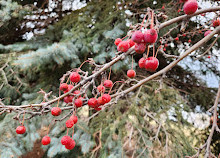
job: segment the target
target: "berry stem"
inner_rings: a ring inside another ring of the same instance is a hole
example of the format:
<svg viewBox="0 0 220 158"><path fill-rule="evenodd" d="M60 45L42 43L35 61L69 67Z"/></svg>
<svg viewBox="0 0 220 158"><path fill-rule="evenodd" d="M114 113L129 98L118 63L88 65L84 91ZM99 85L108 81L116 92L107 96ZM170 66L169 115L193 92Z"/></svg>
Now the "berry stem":
<svg viewBox="0 0 220 158"><path fill-rule="evenodd" d="M154 11L152 11L152 15L151 24L151 30L154 26Z"/></svg>
<svg viewBox="0 0 220 158"><path fill-rule="evenodd" d="M133 54L132 57L132 68L131 68L133 71Z"/></svg>
<svg viewBox="0 0 220 158"><path fill-rule="evenodd" d="M109 73L108 80L110 80L111 70L111 66L110 68L110 72Z"/></svg>
<svg viewBox="0 0 220 158"><path fill-rule="evenodd" d="M149 44L148 46L146 58L148 58L149 52Z"/></svg>
<svg viewBox="0 0 220 158"><path fill-rule="evenodd" d="M147 15L147 13L146 13L143 20L141 24L140 30L141 30L145 20ZM148 17L148 19L149 19L149 18Z"/></svg>
<svg viewBox="0 0 220 158"><path fill-rule="evenodd" d="M155 59L157 56L158 52L162 45L160 45L157 50L156 52Z"/></svg>
<svg viewBox="0 0 220 158"><path fill-rule="evenodd" d="M24 123L25 113L26 111L24 111L22 123L22 127Z"/></svg>
<svg viewBox="0 0 220 158"><path fill-rule="evenodd" d="M87 60L83 62L78 69L79 71L83 65L87 62L89 62L89 60ZM78 72L78 71L77 70L77 72Z"/></svg>
<svg viewBox="0 0 220 158"><path fill-rule="evenodd" d="M122 82L123 83L125 81L118 81L114 82L114 83L110 89L108 93L109 94L110 94L113 87L117 82Z"/></svg>
<svg viewBox="0 0 220 158"><path fill-rule="evenodd" d="M123 40L127 37L129 36L127 34L126 36L121 39Z"/></svg>
<svg viewBox="0 0 220 158"><path fill-rule="evenodd" d="M153 58L155 55L155 44L153 44Z"/></svg>

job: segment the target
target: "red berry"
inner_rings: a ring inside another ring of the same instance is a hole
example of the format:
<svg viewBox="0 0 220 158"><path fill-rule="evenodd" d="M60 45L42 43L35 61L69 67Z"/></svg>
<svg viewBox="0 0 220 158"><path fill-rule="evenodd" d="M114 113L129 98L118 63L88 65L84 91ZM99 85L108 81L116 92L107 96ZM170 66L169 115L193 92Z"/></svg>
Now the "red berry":
<svg viewBox="0 0 220 158"><path fill-rule="evenodd" d="M163 51L166 51L166 48L163 48Z"/></svg>
<svg viewBox="0 0 220 158"><path fill-rule="evenodd" d="M97 89L100 93L104 93L105 91L105 87L103 85L99 85L97 88Z"/></svg>
<svg viewBox="0 0 220 158"><path fill-rule="evenodd" d="M145 64L145 69L148 71L153 72L158 68L159 64L159 62L157 58L153 57L150 57L146 59Z"/></svg>
<svg viewBox="0 0 220 158"><path fill-rule="evenodd" d="M220 25L220 20L218 19L217 19L213 21L213 27L216 27Z"/></svg>
<svg viewBox="0 0 220 158"><path fill-rule="evenodd" d="M189 15L193 14L197 11L198 7L198 4L196 0L189 0L184 4L183 9L185 13L185 14Z"/></svg>
<svg viewBox="0 0 220 158"><path fill-rule="evenodd" d="M121 41L122 43L122 39L120 38L115 39L115 42L114 42L117 47Z"/></svg>
<svg viewBox="0 0 220 158"><path fill-rule="evenodd" d="M93 108L97 111L99 111L103 108L98 107Z"/></svg>
<svg viewBox="0 0 220 158"><path fill-rule="evenodd" d="M181 9L178 9L178 13L181 12Z"/></svg>
<svg viewBox="0 0 220 158"><path fill-rule="evenodd" d="M75 147L75 141L71 139L70 143L66 145L65 146L66 149L71 150Z"/></svg>
<svg viewBox="0 0 220 158"><path fill-rule="evenodd" d="M146 48L146 44L144 43L136 43L135 46L135 52L139 54L143 54Z"/></svg>
<svg viewBox="0 0 220 158"><path fill-rule="evenodd" d="M58 107L53 107L51 110L51 114L54 116L59 116L62 112L62 110Z"/></svg>
<svg viewBox="0 0 220 158"><path fill-rule="evenodd" d="M122 52L127 52L130 47L129 43L127 41L123 41L121 42L120 42L118 46L118 50Z"/></svg>
<svg viewBox="0 0 220 158"><path fill-rule="evenodd" d="M72 72L70 76L70 80L75 83L79 82L81 78L79 74L76 72Z"/></svg>
<svg viewBox="0 0 220 158"><path fill-rule="evenodd" d="M132 35L132 36L131 40L136 43L142 43L144 39L144 34L140 31L135 31Z"/></svg>
<svg viewBox="0 0 220 158"><path fill-rule="evenodd" d="M168 47L168 44L167 43L163 46Z"/></svg>
<svg viewBox="0 0 220 158"><path fill-rule="evenodd" d="M191 40L189 38L188 43L191 43Z"/></svg>
<svg viewBox="0 0 220 158"><path fill-rule="evenodd" d="M102 97L98 97L97 101L99 105L104 105L105 103L105 102Z"/></svg>
<svg viewBox="0 0 220 158"><path fill-rule="evenodd" d="M66 93L70 91L74 86L70 84L69 86L68 84L68 90L64 91L64 93Z"/></svg>
<svg viewBox="0 0 220 158"><path fill-rule="evenodd" d="M65 103L69 103L73 101L74 96L66 96L65 98L64 96L64 101Z"/></svg>
<svg viewBox="0 0 220 158"><path fill-rule="evenodd" d="M179 37L177 37L176 36L175 41L178 41L179 39Z"/></svg>
<svg viewBox="0 0 220 158"><path fill-rule="evenodd" d="M156 42L156 41L158 37L157 31L156 30L152 28L152 29L147 30L144 34L144 42L147 43L151 43L151 44Z"/></svg>
<svg viewBox="0 0 220 158"><path fill-rule="evenodd" d="M136 76L136 72L133 70L128 70L127 72L127 76L130 78L134 78Z"/></svg>
<svg viewBox="0 0 220 158"><path fill-rule="evenodd" d="M48 136L44 136L42 139L41 143L43 144L41 145L46 145L50 144L51 138Z"/></svg>
<svg viewBox="0 0 220 158"><path fill-rule="evenodd" d="M184 37L187 35L185 34L181 35Z"/></svg>
<svg viewBox="0 0 220 158"><path fill-rule="evenodd" d="M205 36L206 36L212 32L213 31L209 30L205 32L204 35Z"/></svg>
<svg viewBox="0 0 220 158"><path fill-rule="evenodd" d="M70 120L70 119L66 121L66 127L68 128L72 128L74 124L73 120Z"/></svg>
<svg viewBox="0 0 220 158"><path fill-rule="evenodd" d="M88 105L93 108L97 106L97 100L94 98L90 98L88 101Z"/></svg>
<svg viewBox="0 0 220 158"><path fill-rule="evenodd" d="M130 48L135 45L135 42L130 39L126 42L128 42L130 46Z"/></svg>
<svg viewBox="0 0 220 158"><path fill-rule="evenodd" d="M63 82L60 86L60 90L63 91L67 91L68 89L68 84L64 83Z"/></svg>
<svg viewBox="0 0 220 158"><path fill-rule="evenodd" d="M69 136L63 136L61 139L61 143L62 145L66 145L70 144L71 140L71 137Z"/></svg>
<svg viewBox="0 0 220 158"><path fill-rule="evenodd" d="M208 57L209 58L211 58L210 54Z"/></svg>
<svg viewBox="0 0 220 158"><path fill-rule="evenodd" d="M81 93L79 92L81 91L77 90L72 93L76 95L79 94ZM79 97L81 97L80 95Z"/></svg>
<svg viewBox="0 0 220 158"><path fill-rule="evenodd" d="M19 134L23 134L27 131L26 130L25 126L18 126L16 129L16 133Z"/></svg>
<svg viewBox="0 0 220 158"><path fill-rule="evenodd" d="M114 83L110 80L105 80L104 82L104 86L107 88L111 88L113 84Z"/></svg>
<svg viewBox="0 0 220 158"><path fill-rule="evenodd" d="M110 102L111 100L111 96L108 94L103 94L102 96L102 100L106 103Z"/></svg>
<svg viewBox="0 0 220 158"><path fill-rule="evenodd" d="M203 13L202 12L201 16L205 16L207 14Z"/></svg>
<svg viewBox="0 0 220 158"><path fill-rule="evenodd" d="M71 120L74 122L75 125L78 121L78 117L74 115L73 115L68 119Z"/></svg>
<svg viewBox="0 0 220 158"><path fill-rule="evenodd" d="M141 58L138 63L138 64L140 68L144 68L145 66L145 61L146 59L145 58Z"/></svg>
<svg viewBox="0 0 220 158"><path fill-rule="evenodd" d="M82 106L83 105L83 101L79 98L80 99L76 99L74 102L74 103L77 108Z"/></svg>
<svg viewBox="0 0 220 158"><path fill-rule="evenodd" d="M162 6L162 9L165 9L165 6Z"/></svg>

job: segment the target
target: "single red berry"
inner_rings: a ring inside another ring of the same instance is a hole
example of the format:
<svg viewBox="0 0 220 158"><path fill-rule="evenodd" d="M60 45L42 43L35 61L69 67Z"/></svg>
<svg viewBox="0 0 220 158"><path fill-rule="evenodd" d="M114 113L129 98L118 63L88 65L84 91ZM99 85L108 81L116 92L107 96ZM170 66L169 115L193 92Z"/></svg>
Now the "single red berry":
<svg viewBox="0 0 220 158"><path fill-rule="evenodd" d="M178 9L177 13L178 11L178 13L181 12L181 9Z"/></svg>
<svg viewBox="0 0 220 158"><path fill-rule="evenodd" d="M136 76L136 72L133 70L128 70L127 72L127 76L130 78L134 78Z"/></svg>
<svg viewBox="0 0 220 158"><path fill-rule="evenodd" d="M72 93L76 95L81 93L80 92L79 90L78 90L76 90ZM81 97L80 95L79 97Z"/></svg>
<svg viewBox="0 0 220 158"><path fill-rule="evenodd" d="M176 36L175 41L178 41L179 39L179 37L177 37Z"/></svg>
<svg viewBox="0 0 220 158"><path fill-rule="evenodd" d="M185 37L187 35L185 33L181 36Z"/></svg>
<svg viewBox="0 0 220 158"><path fill-rule="evenodd" d="M197 11L198 7L198 4L196 0L189 0L184 4L183 9L185 14L189 15L193 14Z"/></svg>
<svg viewBox="0 0 220 158"><path fill-rule="evenodd" d="M202 33L201 29L200 31L199 29L198 33Z"/></svg>
<svg viewBox="0 0 220 158"><path fill-rule="evenodd" d="M111 100L111 96L108 94L103 94L102 96L102 100L106 103L110 102Z"/></svg>
<svg viewBox="0 0 220 158"><path fill-rule="evenodd" d="M71 137L66 135L67 136L63 136L61 139L61 143L62 145L66 145L70 144L71 140Z"/></svg>
<svg viewBox="0 0 220 158"><path fill-rule="evenodd" d="M75 83L79 82L81 78L79 74L76 72L72 72L70 76L70 80Z"/></svg>
<svg viewBox="0 0 220 158"><path fill-rule="evenodd" d="M73 115L68 119L71 120L74 122L75 125L78 121L78 117L74 115Z"/></svg>
<svg viewBox="0 0 220 158"><path fill-rule="evenodd" d="M105 87L103 85L99 85L97 88L97 89L100 93L104 93L105 91Z"/></svg>
<svg viewBox="0 0 220 158"><path fill-rule="evenodd" d="M42 139L41 143L43 144L41 145L46 145L50 144L51 140L52 139L48 136L44 136Z"/></svg>
<svg viewBox="0 0 220 158"><path fill-rule="evenodd" d="M27 131L26 130L25 126L18 126L16 129L16 133L19 134L23 134Z"/></svg>
<svg viewBox="0 0 220 158"><path fill-rule="evenodd" d="M153 57L150 57L146 59L145 64L145 69L148 71L153 72L158 68L159 64L159 62L157 58Z"/></svg>
<svg viewBox="0 0 220 158"><path fill-rule="evenodd" d="M143 54L146 48L146 44L144 43L136 43L135 46L135 52L139 54Z"/></svg>
<svg viewBox="0 0 220 158"><path fill-rule="evenodd" d="M64 83L63 82L60 86L60 90L63 91L67 91L68 89L68 84Z"/></svg>
<svg viewBox="0 0 220 158"><path fill-rule="evenodd" d="M220 25L220 20L218 19L217 19L213 21L213 27L216 27Z"/></svg>
<svg viewBox="0 0 220 158"><path fill-rule="evenodd" d="M97 106L97 99L94 98L90 98L88 101L88 105L93 108Z"/></svg>
<svg viewBox="0 0 220 158"><path fill-rule="evenodd" d="M213 31L209 30L205 32L204 35L205 36L206 36L212 32Z"/></svg>
<svg viewBox="0 0 220 158"><path fill-rule="evenodd" d="M75 141L71 139L70 143L66 145L65 146L66 149L71 150L75 147Z"/></svg>
<svg viewBox="0 0 220 158"><path fill-rule="evenodd" d="M132 36L131 40L136 43L142 43L144 39L144 34L140 31L135 31L132 35Z"/></svg>
<svg viewBox="0 0 220 158"><path fill-rule="evenodd" d="M116 38L114 43L117 47L121 41L122 43L122 39L121 38L117 38L117 40Z"/></svg>
<svg viewBox="0 0 220 158"><path fill-rule="evenodd" d="M165 6L162 6L162 9L165 9Z"/></svg>
<svg viewBox="0 0 220 158"><path fill-rule="evenodd" d="M203 13L202 12L201 16L205 16L207 14Z"/></svg>
<svg viewBox="0 0 220 158"><path fill-rule="evenodd" d="M104 82L104 86L107 88L111 88L113 84L114 83L110 80L105 80Z"/></svg>
<svg viewBox="0 0 220 158"><path fill-rule="evenodd" d="M210 54L208 57L209 58L211 58Z"/></svg>
<svg viewBox="0 0 220 158"><path fill-rule="evenodd" d="M158 37L158 34L156 30L152 28L152 29L147 30L144 34L144 41L145 43L149 43L152 44L156 42Z"/></svg>
<svg viewBox="0 0 220 158"><path fill-rule="evenodd" d="M99 111L103 108L98 107L93 108L97 111Z"/></svg>
<svg viewBox="0 0 220 158"><path fill-rule="evenodd" d="M138 63L138 64L140 68L144 68L145 66L145 61L146 59L145 58L141 58Z"/></svg>
<svg viewBox="0 0 220 158"><path fill-rule="evenodd" d="M69 103L73 101L74 96L66 96L65 98L64 96L64 101L65 103Z"/></svg>
<svg viewBox="0 0 220 158"><path fill-rule="evenodd" d="M128 42L130 46L130 48L135 45L135 42L130 39L129 38Z"/></svg>
<svg viewBox="0 0 220 158"><path fill-rule="evenodd" d="M191 40L189 38L188 43L191 43Z"/></svg>
<svg viewBox="0 0 220 158"><path fill-rule="evenodd" d="M64 93L66 93L70 91L74 86L70 84L68 86L68 90L64 91Z"/></svg>
<svg viewBox="0 0 220 158"><path fill-rule="evenodd" d="M102 97L98 97L97 101L99 105L104 105L105 103L105 102Z"/></svg>
<svg viewBox="0 0 220 158"><path fill-rule="evenodd" d="M77 108L82 106L83 105L83 101L79 98L80 99L76 99L74 102L74 103Z"/></svg>
<svg viewBox="0 0 220 158"><path fill-rule="evenodd" d="M167 43L163 46L168 47L168 44Z"/></svg>
<svg viewBox="0 0 220 158"><path fill-rule="evenodd" d="M163 51L166 51L166 48L163 48Z"/></svg>
<svg viewBox="0 0 220 158"><path fill-rule="evenodd" d="M123 41L121 42L120 42L118 46L118 50L122 52L127 52L130 47L129 43L127 41Z"/></svg>
<svg viewBox="0 0 220 158"><path fill-rule="evenodd" d="M53 107L51 110L51 114L54 116L59 116L62 112L62 110L58 107Z"/></svg>
<svg viewBox="0 0 220 158"><path fill-rule="evenodd" d="M68 128L72 128L74 124L73 120L70 120L70 119L66 121L66 127Z"/></svg>

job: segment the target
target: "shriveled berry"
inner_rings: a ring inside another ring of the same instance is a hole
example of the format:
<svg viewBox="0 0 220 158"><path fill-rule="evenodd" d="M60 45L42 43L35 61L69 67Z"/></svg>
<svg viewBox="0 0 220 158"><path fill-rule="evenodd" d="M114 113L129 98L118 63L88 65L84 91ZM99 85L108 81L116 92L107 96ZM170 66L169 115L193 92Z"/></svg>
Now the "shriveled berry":
<svg viewBox="0 0 220 158"><path fill-rule="evenodd" d="M104 82L104 86L107 88L111 88L113 84L114 83L110 80L105 80Z"/></svg>
<svg viewBox="0 0 220 158"><path fill-rule="evenodd" d="M70 119L66 121L66 127L68 128L72 128L74 124L73 120L70 120Z"/></svg>
<svg viewBox="0 0 220 158"><path fill-rule="evenodd" d="M98 97L97 101L99 105L104 105L105 103L105 102L102 97Z"/></svg>
<svg viewBox="0 0 220 158"><path fill-rule="evenodd" d="M136 43L142 43L144 39L144 34L140 31L135 31L132 35L132 36L131 40L135 42Z"/></svg>
<svg viewBox="0 0 220 158"><path fill-rule="evenodd" d="M129 43L127 41L123 41L121 42L120 42L118 46L118 50L122 52L127 52L130 47Z"/></svg>
<svg viewBox="0 0 220 158"><path fill-rule="evenodd" d="M206 36L212 32L213 31L209 30L205 32L204 35L205 36Z"/></svg>
<svg viewBox="0 0 220 158"><path fill-rule="evenodd" d="M217 19L213 21L213 27L216 27L220 25L220 20L218 19Z"/></svg>
<svg viewBox="0 0 220 158"><path fill-rule="evenodd" d="M158 68L159 64L159 62L157 58L153 57L150 57L146 59L145 64L145 69L148 71L153 72Z"/></svg>
<svg viewBox="0 0 220 158"><path fill-rule="evenodd" d="M61 139L61 143L62 145L66 145L70 144L71 140L71 137L69 136L63 136Z"/></svg>
<svg viewBox="0 0 220 158"><path fill-rule="evenodd" d="M93 108L97 106L97 99L94 98L90 98L88 101L88 105Z"/></svg>
<svg viewBox="0 0 220 158"><path fill-rule="evenodd" d="M106 103L110 102L111 100L111 96L108 94L103 94L102 96L102 100Z"/></svg>
<svg viewBox="0 0 220 158"><path fill-rule="evenodd" d="M65 103L69 103L73 101L74 96L66 96L65 98L64 96L64 101Z"/></svg>
<svg viewBox="0 0 220 158"><path fill-rule="evenodd" d="M135 42L130 39L129 38L128 42L130 46L130 48L135 45Z"/></svg>
<svg viewBox="0 0 220 158"><path fill-rule="evenodd" d="M54 116L59 116L62 112L62 110L58 107L53 107L51 110L51 114Z"/></svg>
<svg viewBox="0 0 220 158"><path fill-rule="evenodd" d="M83 105L83 101L79 98L80 99L76 99L74 102L74 103L77 108L82 106Z"/></svg>
<svg viewBox="0 0 220 158"><path fill-rule="evenodd" d="M75 147L75 141L71 139L70 143L66 145L65 146L66 149L71 150Z"/></svg>
<svg viewBox="0 0 220 158"><path fill-rule="evenodd" d="M122 39L121 38L117 38L117 40L116 38L114 43L117 47L121 41L122 43Z"/></svg>
<svg viewBox="0 0 220 158"><path fill-rule="evenodd" d="M76 83L80 81L81 77L80 76L77 72L72 72L70 76L70 78L71 82L72 82Z"/></svg>
<svg viewBox="0 0 220 158"><path fill-rule="evenodd" d="M46 145L50 144L51 140L52 139L48 136L44 136L42 139L41 143L43 144L41 145Z"/></svg>
<svg viewBox="0 0 220 158"><path fill-rule="evenodd" d="M139 54L143 54L144 53L146 48L146 44L144 43L136 43L135 46L135 52Z"/></svg>
<svg viewBox="0 0 220 158"><path fill-rule="evenodd" d="M18 126L16 129L16 133L19 134L23 134L27 131L26 130L25 126Z"/></svg>
<svg viewBox="0 0 220 158"><path fill-rule="evenodd" d="M68 89L68 84L64 83L63 82L60 86L60 90L63 91L67 91Z"/></svg>
<svg viewBox="0 0 220 158"><path fill-rule="evenodd" d="M183 9L185 14L189 15L193 14L197 11L198 7L198 4L196 0L189 0L184 4Z"/></svg>
<svg viewBox="0 0 220 158"><path fill-rule="evenodd" d="M130 78L134 78L136 76L136 72L133 70L128 70L127 72L127 76Z"/></svg>
<svg viewBox="0 0 220 158"><path fill-rule="evenodd" d="M156 30L152 28L152 29L147 30L144 34L144 41L145 43L149 43L152 44L156 42L158 37L158 34Z"/></svg>
<svg viewBox="0 0 220 158"><path fill-rule="evenodd" d="M103 85L99 85L97 88L97 89L100 93L104 93L105 91L105 87Z"/></svg>
<svg viewBox="0 0 220 158"><path fill-rule="evenodd" d="M145 58L141 58L138 63L138 64L140 68L144 68L145 66L145 61L146 59Z"/></svg>
<svg viewBox="0 0 220 158"><path fill-rule="evenodd" d="M73 115L68 119L71 120L74 122L75 125L78 121L78 117L74 115Z"/></svg>

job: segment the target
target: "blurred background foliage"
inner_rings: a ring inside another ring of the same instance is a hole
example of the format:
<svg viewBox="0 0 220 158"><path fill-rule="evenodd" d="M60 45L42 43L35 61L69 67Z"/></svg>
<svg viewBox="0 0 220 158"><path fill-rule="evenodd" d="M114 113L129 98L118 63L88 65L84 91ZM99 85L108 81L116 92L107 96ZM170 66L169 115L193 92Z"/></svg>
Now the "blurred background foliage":
<svg viewBox="0 0 220 158"><path fill-rule="evenodd" d="M202 130L195 127L186 118L190 112L204 112L212 106L216 90L215 86L209 87L200 75L205 76L212 73L219 80L218 57L213 54L211 60L204 57L196 61L191 57L182 64L176 66L166 74L160 92L155 91L161 86L158 80L145 84L138 90L129 94L117 103L88 121L88 117L95 112L89 112L88 107L83 107L79 112L80 120L76 127L74 136L77 146L73 151L67 151L60 143L60 139L66 133L64 121L51 126L50 132L48 127L53 118L49 115L38 116L26 122L27 132L24 136L17 136L14 129L19 123L12 119L13 114L5 114L0 116L0 133L5 136L0 138L0 147L1 157L64 157L107 157L111 158L126 157L181 157L195 154L194 147L198 147L206 140L208 129ZM1 0L0 5L0 64L1 68L0 81L0 98L4 98L4 104L17 105L42 102L42 96L37 93L41 89L47 92L53 91L53 95L58 95L59 80L66 71L77 67L88 58L92 58L99 64L103 64L111 60L117 50L113 39L125 36L131 24L141 22L148 7L155 9L155 13L164 12L170 19L184 13L176 11L183 5L173 0L128 0L122 1L110 0L74 0L70 1L50 0ZM131 58L127 57L124 61L119 62L112 67L112 80L116 81L126 77L125 73L131 66ZM186 42L182 43L172 42L172 46L167 47L166 53L178 55L190 46ZM209 20L203 25L198 19L188 22L190 27L186 27L186 31L192 31L192 26L205 28L209 24ZM52 139L51 145L42 148L40 139L48 132ZM158 71L169 64L172 60L158 54L160 63ZM215 154L220 153L218 138L219 134L215 133L212 149ZM190 38L194 44L204 36L200 35L181 37L180 41L186 41ZM135 67L139 80L150 73ZM194 53L202 54L212 42L206 44ZM201 123L209 122L209 116L200 114ZM219 49L219 40L211 50L210 54ZM160 36L166 33L172 26L160 30ZM178 29L171 34L174 38L180 33ZM86 65L81 68L90 72L92 68ZM196 62L199 69L195 72L192 65ZM141 56L137 54L134 58L137 63ZM216 6L217 2L207 1ZM160 22L166 21L159 18ZM97 148L101 142L101 148ZM178 25L173 23L172 27ZM166 7L162 10L162 6Z"/></svg>

